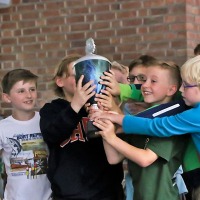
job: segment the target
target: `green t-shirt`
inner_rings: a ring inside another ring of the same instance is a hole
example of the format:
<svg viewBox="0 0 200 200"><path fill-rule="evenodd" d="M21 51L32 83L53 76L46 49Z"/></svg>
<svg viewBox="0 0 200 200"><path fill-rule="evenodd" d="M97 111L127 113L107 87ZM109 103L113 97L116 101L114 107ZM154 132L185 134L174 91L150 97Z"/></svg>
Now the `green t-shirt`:
<svg viewBox="0 0 200 200"><path fill-rule="evenodd" d="M200 168L200 161L199 159L197 150L191 137L190 140L186 149L186 151L184 155L183 162L183 171L185 172L190 171L195 169Z"/></svg>
<svg viewBox="0 0 200 200"><path fill-rule="evenodd" d="M147 136L137 135L126 135L124 139L126 141L130 144L134 146L142 149L146 148L150 149L160 157L153 163L147 167L141 167L135 163L129 160L128 163L129 170L131 175L134 187L134 200L179 200L179 194L177 186L174 181L173 177L175 173L179 167L182 163L183 153L186 147L187 143L187 136L185 135L181 136L177 136L166 138L151 137Z"/></svg>
<svg viewBox="0 0 200 200"><path fill-rule="evenodd" d="M143 97L141 93L141 90L136 88L134 84L129 84L131 85L125 84L121 84L119 85L120 87L120 100L122 101L126 101L128 99L134 99L138 101L143 101Z"/></svg>

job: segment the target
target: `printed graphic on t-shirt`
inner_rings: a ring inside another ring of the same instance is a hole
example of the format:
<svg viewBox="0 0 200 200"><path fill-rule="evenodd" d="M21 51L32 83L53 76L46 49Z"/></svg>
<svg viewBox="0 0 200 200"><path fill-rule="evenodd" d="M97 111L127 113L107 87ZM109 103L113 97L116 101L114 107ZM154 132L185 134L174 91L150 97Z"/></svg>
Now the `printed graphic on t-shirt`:
<svg viewBox="0 0 200 200"><path fill-rule="evenodd" d="M87 140L86 135L85 137L85 133L87 129L87 124L89 120L89 118L87 117L83 117L81 121L78 123L77 128L73 130L73 132L70 137L71 138L68 138L61 143L60 145L62 148L69 143L72 143L77 141L84 142Z"/></svg>
<svg viewBox="0 0 200 200"><path fill-rule="evenodd" d="M34 133L32 134L24 134L14 135L13 138L7 138L8 142L12 149L10 161L10 166L11 176L26 176L28 180L29 179L33 179L37 178L38 175L42 174L46 174L47 168L47 164L48 152L47 147L43 140L42 135L41 133Z"/></svg>

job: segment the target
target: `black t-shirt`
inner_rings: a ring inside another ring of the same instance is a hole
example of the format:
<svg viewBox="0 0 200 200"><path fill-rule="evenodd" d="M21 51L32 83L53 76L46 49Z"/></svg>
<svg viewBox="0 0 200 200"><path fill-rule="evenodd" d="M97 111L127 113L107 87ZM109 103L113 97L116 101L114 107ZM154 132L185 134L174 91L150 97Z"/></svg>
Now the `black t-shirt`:
<svg viewBox="0 0 200 200"><path fill-rule="evenodd" d="M58 99L44 105L44 106L40 111L41 118L40 125L44 139L49 148L50 154L48 164L48 177L52 185L54 196L63 199L75 199L84 200L88 199L96 200L100 200L104 198L111 200L122 199L117 195L122 192L122 187L121 183L123 178L123 174L122 163L115 165L110 165L107 161L103 146L102 138L101 137L90 139L88 140L85 133L88 119L87 114L84 109L81 109L79 113L76 113L71 107L70 103L62 99Z"/></svg>

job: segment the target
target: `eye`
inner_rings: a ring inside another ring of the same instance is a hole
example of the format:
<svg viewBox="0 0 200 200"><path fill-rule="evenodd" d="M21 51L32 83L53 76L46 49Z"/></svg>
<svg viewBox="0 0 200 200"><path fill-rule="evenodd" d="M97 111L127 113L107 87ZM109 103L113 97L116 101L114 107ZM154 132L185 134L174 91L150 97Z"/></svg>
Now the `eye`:
<svg viewBox="0 0 200 200"><path fill-rule="evenodd" d="M32 92L36 91L36 88L30 88L31 93Z"/></svg>
<svg viewBox="0 0 200 200"><path fill-rule="evenodd" d="M147 76L140 74L142 75L138 75L137 77L138 81L145 82L147 78L145 77Z"/></svg>
<svg viewBox="0 0 200 200"><path fill-rule="evenodd" d="M25 90L22 89L18 90L18 93L24 93L24 91Z"/></svg>
<svg viewBox="0 0 200 200"><path fill-rule="evenodd" d="M151 80L152 83L156 83L158 81L156 80Z"/></svg>

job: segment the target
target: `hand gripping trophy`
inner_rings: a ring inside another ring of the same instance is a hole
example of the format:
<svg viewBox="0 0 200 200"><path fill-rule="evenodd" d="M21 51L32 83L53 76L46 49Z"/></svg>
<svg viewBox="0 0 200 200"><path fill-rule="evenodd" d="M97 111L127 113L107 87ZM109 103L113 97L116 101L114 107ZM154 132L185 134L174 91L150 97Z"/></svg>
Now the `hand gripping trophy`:
<svg viewBox="0 0 200 200"><path fill-rule="evenodd" d="M90 81L90 80L94 80L94 84L96 84L95 93L100 93L102 89L106 86L100 84L99 82L101 77L105 71L109 71L111 65L110 61L106 58L102 56L96 55L94 54L95 50L95 44L93 39L89 38L86 42L86 46L85 48L86 54L87 55L75 61L74 65L76 81L77 82L82 74L84 75L83 84L83 85ZM89 138L96 137L95 132L99 130L92 124L92 121L89 120L87 126L87 137ZM88 101L94 109L98 109L97 103L95 101L93 96Z"/></svg>

